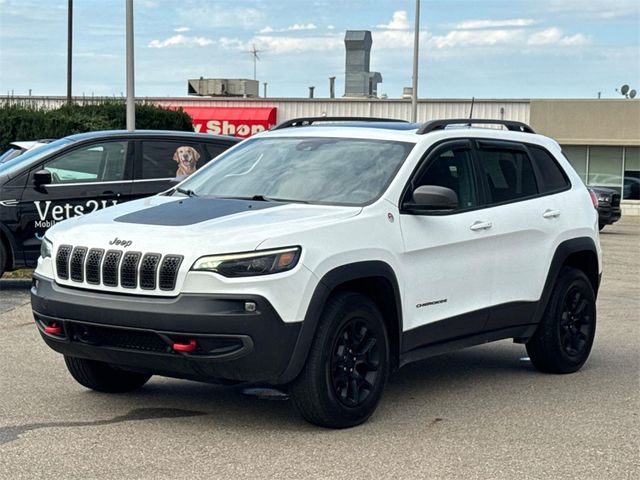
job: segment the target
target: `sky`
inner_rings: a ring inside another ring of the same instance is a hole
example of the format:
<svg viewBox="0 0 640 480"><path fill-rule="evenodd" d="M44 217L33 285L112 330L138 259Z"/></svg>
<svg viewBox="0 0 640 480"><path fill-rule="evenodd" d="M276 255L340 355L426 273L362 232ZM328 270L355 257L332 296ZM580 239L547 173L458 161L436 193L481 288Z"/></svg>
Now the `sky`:
<svg viewBox="0 0 640 480"><path fill-rule="evenodd" d="M315 97L329 97L329 77L335 76L337 97L344 93L345 46L344 36L346 29L372 31L371 70L381 72L383 80L377 91L391 98L401 97L403 87L411 85L415 11L415 0L134 0L136 96L186 96L189 78L253 78L253 45L258 50L257 79L268 84L268 97L307 97L309 86L316 86ZM422 0L420 19L419 98L598 98L621 98L616 89L626 83L640 92L640 0ZM67 0L0 0L0 95L66 95ZM118 96L125 95L125 0L74 0L73 67L73 95Z"/></svg>

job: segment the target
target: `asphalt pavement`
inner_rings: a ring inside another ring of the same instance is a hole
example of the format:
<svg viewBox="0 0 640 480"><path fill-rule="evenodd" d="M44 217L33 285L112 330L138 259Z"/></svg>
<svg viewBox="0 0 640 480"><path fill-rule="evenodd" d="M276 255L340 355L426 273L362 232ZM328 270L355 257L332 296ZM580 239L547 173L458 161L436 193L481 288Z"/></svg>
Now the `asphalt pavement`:
<svg viewBox="0 0 640 480"><path fill-rule="evenodd" d="M504 341L463 350L407 366L392 376L377 412L364 426L336 432L312 426L301 420L290 401L264 400L242 394L239 389L154 377L143 389L132 394L110 395L91 392L76 384L67 373L61 356L45 347L34 326L28 302L28 281L0 280L0 360L0 478L86 479L240 478L395 479L638 479L640 470L640 218L627 217L602 232L605 272L598 302L598 330L593 352L584 369L573 375L546 375L533 370L523 346Z"/></svg>

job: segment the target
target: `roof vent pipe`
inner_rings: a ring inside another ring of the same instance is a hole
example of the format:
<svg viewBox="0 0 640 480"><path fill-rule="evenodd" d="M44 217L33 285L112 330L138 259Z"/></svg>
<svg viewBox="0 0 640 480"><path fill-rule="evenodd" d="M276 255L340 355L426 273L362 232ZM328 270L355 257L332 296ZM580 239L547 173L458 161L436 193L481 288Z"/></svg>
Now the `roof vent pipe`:
<svg viewBox="0 0 640 480"><path fill-rule="evenodd" d="M314 92L315 86L309 86L309 98L312 99L314 98Z"/></svg>
<svg viewBox="0 0 640 480"><path fill-rule="evenodd" d="M336 77L334 76L330 77L329 78L329 86L330 98L335 98L335 81Z"/></svg>

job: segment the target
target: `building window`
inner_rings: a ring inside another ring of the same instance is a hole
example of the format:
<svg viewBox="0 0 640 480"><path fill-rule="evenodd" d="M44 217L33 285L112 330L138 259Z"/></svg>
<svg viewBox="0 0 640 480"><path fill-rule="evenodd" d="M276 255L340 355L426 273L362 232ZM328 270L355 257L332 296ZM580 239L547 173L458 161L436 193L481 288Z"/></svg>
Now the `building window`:
<svg viewBox="0 0 640 480"><path fill-rule="evenodd" d="M587 173L587 146L563 146L562 151L578 174L582 180L586 183Z"/></svg>
<svg viewBox="0 0 640 480"><path fill-rule="evenodd" d="M640 147L626 147L625 150L624 175L623 192L623 199L640 200Z"/></svg>
<svg viewBox="0 0 640 480"><path fill-rule="evenodd" d="M588 178L587 184L591 186L600 186L614 189L621 193L622 180L621 176L622 170L623 147L610 147L590 146L589 151Z"/></svg>

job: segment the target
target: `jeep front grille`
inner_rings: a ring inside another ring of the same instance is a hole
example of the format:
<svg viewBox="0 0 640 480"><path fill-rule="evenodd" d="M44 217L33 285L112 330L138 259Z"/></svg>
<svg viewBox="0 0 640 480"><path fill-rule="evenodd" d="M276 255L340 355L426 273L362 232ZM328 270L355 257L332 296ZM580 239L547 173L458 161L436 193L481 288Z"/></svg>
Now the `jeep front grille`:
<svg viewBox="0 0 640 480"><path fill-rule="evenodd" d="M118 250L89 249L82 246L63 245L58 249L55 261L57 275L61 279L81 283L85 282L91 285L103 285L109 287L121 287L129 289L140 288L146 290L155 290L170 291L175 289L178 272L183 259L181 255L169 255L163 256L157 253L125 252Z"/></svg>
<svg viewBox="0 0 640 480"><path fill-rule="evenodd" d="M59 278L64 279L69 279L69 259L72 249L72 247L68 245L62 245L59 249L57 254L56 261L56 267L57 273Z"/></svg>

